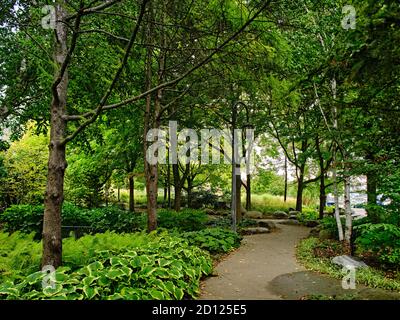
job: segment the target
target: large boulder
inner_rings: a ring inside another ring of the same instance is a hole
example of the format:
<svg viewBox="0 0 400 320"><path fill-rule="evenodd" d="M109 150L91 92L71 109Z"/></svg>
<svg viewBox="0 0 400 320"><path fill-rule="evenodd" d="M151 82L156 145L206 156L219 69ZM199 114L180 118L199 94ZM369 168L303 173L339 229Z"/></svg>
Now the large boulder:
<svg viewBox="0 0 400 320"><path fill-rule="evenodd" d="M295 215L290 215L289 218L289 220L297 220L297 216Z"/></svg>
<svg viewBox="0 0 400 320"><path fill-rule="evenodd" d="M272 232L267 228L261 227L253 227L251 228L246 228L241 230L241 234L243 235L247 235L262 234L268 233Z"/></svg>
<svg viewBox="0 0 400 320"><path fill-rule="evenodd" d="M341 266L348 268L365 268L369 267L364 263L365 262L359 261L350 256L346 255L341 255L343 256L338 256L333 258L332 261L334 263Z"/></svg>
<svg viewBox="0 0 400 320"><path fill-rule="evenodd" d="M300 222L297 220L283 220L279 222L280 224L289 225L300 225Z"/></svg>
<svg viewBox="0 0 400 320"><path fill-rule="evenodd" d="M316 226L318 227L315 227L310 230L309 237L319 237L320 230L321 230L320 226Z"/></svg>
<svg viewBox="0 0 400 320"><path fill-rule="evenodd" d="M293 216L291 215L298 216L296 215L300 214L300 212L295 210L291 210L290 212L289 210L289 216Z"/></svg>
<svg viewBox="0 0 400 320"><path fill-rule="evenodd" d="M286 212L282 211L275 211L273 214L274 218L281 219L286 219L288 218L288 214Z"/></svg>
<svg viewBox="0 0 400 320"><path fill-rule="evenodd" d="M244 215L245 218L254 219L261 219L263 218L263 214L261 212L255 211L247 211Z"/></svg>
<svg viewBox="0 0 400 320"><path fill-rule="evenodd" d="M262 220L257 222L258 227L267 228L271 230L273 230L277 229L277 227L275 223L271 221Z"/></svg>

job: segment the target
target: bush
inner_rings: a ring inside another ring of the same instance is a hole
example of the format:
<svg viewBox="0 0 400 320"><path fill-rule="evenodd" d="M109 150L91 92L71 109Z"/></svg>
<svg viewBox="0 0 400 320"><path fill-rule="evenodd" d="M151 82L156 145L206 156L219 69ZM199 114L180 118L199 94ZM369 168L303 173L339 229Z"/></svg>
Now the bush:
<svg viewBox="0 0 400 320"><path fill-rule="evenodd" d="M162 209L158 211L158 224L160 228L171 229L176 229L182 231L195 231L203 229L206 227L207 219L208 221L207 215L204 211L200 210L188 209L184 209L178 212L171 210L166 209Z"/></svg>
<svg viewBox="0 0 400 320"><path fill-rule="evenodd" d="M0 216L0 221L3 225L4 231L11 233L18 231L28 234L32 233L38 234L42 234L42 229L44 209L42 205L35 206L31 205L13 205L5 210Z"/></svg>
<svg viewBox="0 0 400 320"><path fill-rule="evenodd" d="M359 253L364 254L372 253L377 259L380 262L392 265L400 265L400 228L390 224L377 224L367 223L357 227L357 231L359 235L356 240L357 249Z"/></svg>
<svg viewBox="0 0 400 320"><path fill-rule="evenodd" d="M189 246L188 242L178 237L163 233L120 235L109 233L103 235L87 236L77 241L69 239L65 245L78 260L83 252L90 253L83 259L86 265L74 271L75 264L66 257L65 266L57 270L55 288L46 288L42 290L41 284L45 274L41 272L37 272L17 281L7 281L0 286L0 299L72 299L76 300L113 299L126 299L130 300L143 299L182 299L186 297L194 298L199 292L199 283L202 276L210 274L212 270L212 262L208 253L196 247ZM89 249L84 246L88 241L95 245ZM107 250L96 250L97 247L108 248Z"/></svg>
<svg viewBox="0 0 400 320"><path fill-rule="evenodd" d="M239 235L229 230L221 228L209 228L199 231L187 232L182 235L192 245L194 245L206 250L213 254L222 253L226 253L240 246L241 238Z"/></svg>
<svg viewBox="0 0 400 320"><path fill-rule="evenodd" d="M90 224L92 232L97 232L114 231L118 233L131 232L138 231L146 226L145 225L146 219L145 215L131 212L114 207L109 207L99 208L88 211L88 216L90 216L91 223Z"/></svg>
<svg viewBox="0 0 400 320"><path fill-rule="evenodd" d="M86 231L95 232L104 232L108 230L115 231L120 233L125 232L131 232L139 230L145 223L145 216L133 213L114 207L107 207L89 210L80 208L70 203L64 203L62 211L62 226L81 226L88 227ZM28 205L14 205L7 209L4 213L0 215L0 222L4 223L3 230L10 233L18 231L29 234L33 232L38 240L41 237L43 220L44 207L41 205L36 206Z"/></svg>
<svg viewBox="0 0 400 320"><path fill-rule="evenodd" d="M297 215L297 219L301 222L313 221L318 219L319 218L319 214L317 210L310 208L305 207L305 208L302 209L302 212Z"/></svg>

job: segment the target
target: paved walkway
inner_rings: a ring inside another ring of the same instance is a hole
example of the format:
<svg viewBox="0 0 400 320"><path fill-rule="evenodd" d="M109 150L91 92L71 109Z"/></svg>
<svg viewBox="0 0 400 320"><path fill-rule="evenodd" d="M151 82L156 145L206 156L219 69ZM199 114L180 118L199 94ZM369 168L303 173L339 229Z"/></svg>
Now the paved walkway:
<svg viewBox="0 0 400 320"><path fill-rule="evenodd" d="M295 257L295 246L300 240L308 235L310 229L300 226L278 224L279 229L273 233L247 236L244 238L242 246L219 263L216 268L217 276L206 279L202 284L202 293L199 299L220 300L275 300L286 299L297 300L310 295L335 296L340 299L346 298L359 299L400 300L400 294L379 289L373 289L358 285L356 290L344 290L341 285L341 281L313 272L308 271L298 263Z"/></svg>

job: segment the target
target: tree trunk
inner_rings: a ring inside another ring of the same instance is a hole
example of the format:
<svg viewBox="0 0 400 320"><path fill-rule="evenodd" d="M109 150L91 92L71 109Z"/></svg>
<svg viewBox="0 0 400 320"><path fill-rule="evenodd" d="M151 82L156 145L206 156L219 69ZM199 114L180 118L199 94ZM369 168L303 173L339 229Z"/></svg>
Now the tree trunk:
<svg viewBox="0 0 400 320"><path fill-rule="evenodd" d="M367 201L368 205L376 205L377 201L377 180L375 172L372 171L367 173Z"/></svg>
<svg viewBox="0 0 400 320"><path fill-rule="evenodd" d="M324 211L325 209L327 196L326 195L325 176L325 175L321 173L320 179L319 198L319 219L323 219L324 215Z"/></svg>
<svg viewBox="0 0 400 320"><path fill-rule="evenodd" d="M68 74L66 70L53 95L50 113L51 118L50 123L51 128L50 133L49 155L46 192L45 196L43 226L43 247L42 266L52 266L56 268L62 264L62 247L61 224L61 214L64 197L64 176L67 165L65 144L61 143L65 136L66 132L66 123L63 119L66 110L68 79ZM59 76L58 72L66 58L68 50L67 45L67 37L68 29L66 23L56 23L55 62L58 67L55 79ZM64 21L67 14L62 4L56 4L56 21Z"/></svg>
<svg viewBox="0 0 400 320"><path fill-rule="evenodd" d="M145 157L144 165L146 185L147 205L148 227L148 233L157 229L157 207L158 185L158 169L157 164L150 164ZM152 97L150 93L146 97L144 133L144 155L146 155L148 146L147 138L147 134L150 128L158 127L157 122L158 113L157 112L157 104L154 102L154 110L152 110ZM149 90L152 86L152 72L153 50L152 46L149 45L147 49L146 64L146 89ZM147 30L147 42L151 45L153 38L153 24L149 22ZM148 8L148 17L150 21L153 21L153 9L150 5Z"/></svg>
<svg viewBox="0 0 400 320"><path fill-rule="evenodd" d="M134 178L131 174L129 177L129 210L130 212L134 212L135 211L134 206Z"/></svg>
<svg viewBox="0 0 400 320"><path fill-rule="evenodd" d="M346 217L345 230L345 240L350 250L351 243L352 231L352 217L351 213L350 192L350 187L351 189L350 182L350 177L346 176L345 177L344 181L345 187L345 213Z"/></svg>
<svg viewBox="0 0 400 320"><path fill-rule="evenodd" d="M179 168L178 164L172 164L173 173L174 185L175 196L174 199L174 210L179 211L180 211L181 207L181 197L182 191L181 180L179 172Z"/></svg>
<svg viewBox="0 0 400 320"><path fill-rule="evenodd" d="M242 219L242 214L241 195L241 190L242 182L240 172L240 164L237 164L236 167L236 185L235 189L236 197L235 195L236 209L236 220L238 224Z"/></svg>
<svg viewBox="0 0 400 320"><path fill-rule="evenodd" d="M287 200L288 184L288 165L287 161L288 161L286 156L285 154L284 163L284 201L286 204Z"/></svg>
<svg viewBox="0 0 400 320"><path fill-rule="evenodd" d="M190 208L191 208L192 204L192 198L193 184L193 180L190 178L188 178L187 181L188 185L187 192L187 207Z"/></svg>
<svg viewBox="0 0 400 320"><path fill-rule="evenodd" d="M171 187L170 178L171 180L170 174L171 176L170 168L171 168L169 164L168 163L167 174L168 185L167 183L168 189L167 188L168 198L168 207L170 210L171 206Z"/></svg>
<svg viewBox="0 0 400 320"><path fill-rule="evenodd" d="M246 176L246 209L247 211L251 211L251 175L249 174L247 175Z"/></svg>
<svg viewBox="0 0 400 320"><path fill-rule="evenodd" d="M297 188L296 207L296 211L297 211L301 212L302 210L303 197L304 185L304 174L305 166L303 165L298 169L300 170L300 174L298 178L297 184Z"/></svg>

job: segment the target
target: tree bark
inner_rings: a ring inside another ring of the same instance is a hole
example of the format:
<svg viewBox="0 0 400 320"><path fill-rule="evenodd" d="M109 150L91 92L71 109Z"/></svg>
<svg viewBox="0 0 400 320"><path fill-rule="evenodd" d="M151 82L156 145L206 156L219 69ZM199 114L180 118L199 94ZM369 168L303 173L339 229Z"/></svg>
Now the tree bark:
<svg viewBox="0 0 400 320"><path fill-rule="evenodd" d="M68 73L65 71L59 83L53 92L53 95L50 112L50 124L51 128L50 133L49 156L48 165L47 182L44 207L43 232L43 247L42 266L52 266L56 268L62 264L62 247L61 224L61 214L64 197L64 176L67 165L66 158L66 147L62 142L65 136L67 124L63 117L66 111L68 80ZM56 82L59 75L59 71L67 56L68 51L67 44L67 39L68 29L66 23L57 23L56 26L55 54L54 59L58 68L55 77ZM65 10L63 4L56 4L56 21L64 21L67 15Z"/></svg>
<svg viewBox="0 0 400 320"><path fill-rule="evenodd" d="M173 171L174 187L175 196L174 197L174 210L176 211L180 211L181 207L181 197L182 191L181 180L179 172L179 165L177 164L173 164L172 167Z"/></svg>
<svg viewBox="0 0 400 320"><path fill-rule="evenodd" d="M296 211L297 211L301 212L302 210L303 197L304 185L304 177L305 165L301 165L299 169L300 172L297 183L297 188L296 207Z"/></svg>
<svg viewBox="0 0 400 320"><path fill-rule="evenodd" d="M158 169L157 164L150 164L145 157L144 164L146 185L147 205L148 227L148 232L150 232L157 229L157 206L158 184ZM152 97L150 93L146 97L144 133L144 155L146 155L148 146L147 137L147 133L149 132L150 128L155 126L157 117L158 116L157 111L152 109ZM152 70L153 50L151 46L148 46L146 60L146 89L149 90L152 86ZM147 30L147 40L151 45L153 37L153 24L149 22ZM153 9L150 5L148 8L148 17L150 21L153 21ZM154 105L156 110L156 102Z"/></svg>
<svg viewBox="0 0 400 320"><path fill-rule="evenodd" d="M371 172L373 171L367 173L367 201L368 205L376 205L377 201L377 180L375 172Z"/></svg>
<svg viewBox="0 0 400 320"><path fill-rule="evenodd" d="M285 204L287 202L288 184L288 160L286 155L285 154L284 163L284 200Z"/></svg>
<svg viewBox="0 0 400 320"><path fill-rule="evenodd" d="M247 211L251 211L251 180L251 176L252 175L248 174L246 176L246 209Z"/></svg>
<svg viewBox="0 0 400 320"><path fill-rule="evenodd" d="M128 179L129 179L129 210L130 212L134 212L135 211L134 204L134 179L133 175L130 175Z"/></svg>
<svg viewBox="0 0 400 320"><path fill-rule="evenodd" d="M239 223L242 219L242 214L241 195L241 189L242 183L240 171L240 164L236 164L236 184L235 189L236 197L235 195L236 209L236 222Z"/></svg>
<svg viewBox="0 0 400 320"><path fill-rule="evenodd" d="M352 217L351 213L350 192L350 187L351 189L350 182L350 177L346 175L344 179L345 189L345 213L346 217L345 230L345 242L349 249L351 248L352 228Z"/></svg>
<svg viewBox="0 0 400 320"><path fill-rule="evenodd" d="M325 179L325 175L323 174L321 174L320 179L319 198L319 219L323 219L324 215L324 211L326 206L326 198L327 200L326 192Z"/></svg>

